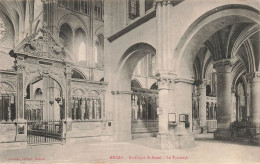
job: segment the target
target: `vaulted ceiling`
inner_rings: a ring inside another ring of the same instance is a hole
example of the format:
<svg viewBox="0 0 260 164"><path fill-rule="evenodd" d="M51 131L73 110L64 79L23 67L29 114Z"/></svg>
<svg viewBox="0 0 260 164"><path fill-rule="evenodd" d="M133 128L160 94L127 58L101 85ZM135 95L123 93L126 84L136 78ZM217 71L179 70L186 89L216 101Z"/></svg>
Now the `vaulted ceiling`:
<svg viewBox="0 0 260 164"><path fill-rule="evenodd" d="M260 44L259 40L260 34L260 26L256 24L248 23L238 23L236 24L230 25L223 28L215 33L210 37L208 39L200 49L195 59L193 66L194 67L195 79L201 79L205 78L205 73L207 69L211 68L210 65L214 61L225 59L231 59L232 65L233 63L233 68L234 72L241 71L245 73L248 72L252 72L259 71L260 64L259 49Z"/></svg>

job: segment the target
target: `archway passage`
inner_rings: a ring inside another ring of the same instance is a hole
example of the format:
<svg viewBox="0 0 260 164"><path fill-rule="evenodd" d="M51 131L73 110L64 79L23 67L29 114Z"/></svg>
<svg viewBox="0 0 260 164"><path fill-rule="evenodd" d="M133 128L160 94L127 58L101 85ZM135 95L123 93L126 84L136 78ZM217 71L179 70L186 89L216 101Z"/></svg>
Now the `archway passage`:
<svg viewBox="0 0 260 164"><path fill-rule="evenodd" d="M64 117L65 110L64 98L62 101L62 89L57 81L52 78L48 76L41 78L36 78L30 82L26 89L25 106L24 115L27 122L27 136L29 144L34 144L54 142L60 142L62 134L62 121L61 121Z"/></svg>
<svg viewBox="0 0 260 164"><path fill-rule="evenodd" d="M251 108L250 117L250 121L254 122L258 125L259 121L259 104L256 100L260 95L253 91L260 86L256 75L259 74L259 48L253 45L259 45L259 12L252 8L239 5L230 9L229 6L223 6L222 10L216 10L203 16L196 21L194 23L187 31L177 50L175 72L181 77L191 79L194 77L193 73L200 78L195 79L202 82L206 80L205 73L205 68L210 60L205 56L209 55L212 61L213 67L216 71L216 77L217 85L216 89L217 107L216 113L217 117L217 130L214 134L215 139L230 139L233 137L230 128L230 123L232 122L233 108L233 104L232 96L233 92L232 87L232 81L238 74L240 75L245 73L254 75L246 80L246 81L253 84L255 88L250 87L251 94L250 101ZM203 100L203 98L209 90L204 83L199 85L200 89L200 100ZM238 102L244 105L243 99L236 102ZM196 71L193 71L194 64L196 67ZM200 63L196 62L199 57ZM207 105L204 101L203 106ZM233 86L233 89L238 87ZM205 112L204 110L199 113ZM203 48L205 51L202 52Z"/></svg>
<svg viewBox="0 0 260 164"><path fill-rule="evenodd" d="M132 114L132 109L131 99L133 100L132 103L135 103L137 106L138 97L132 95L131 92L131 83L133 75L133 73L139 61L146 56L150 54L155 53L155 49L150 45L145 43L137 43L126 50L121 59L118 67L117 78L117 79L113 81L115 82L113 85L116 92L115 93L116 98L115 107L115 139L120 141L125 140L131 140L132 138L131 129L131 122L134 117L133 112ZM136 84L136 85L140 87L140 84L134 82L132 85ZM147 104L143 101L143 106L147 105L147 109L148 107L148 102ZM139 104L141 101L138 103L140 107L142 104ZM141 100L141 95L140 97L139 101L140 100ZM148 116L147 114L147 118L148 120ZM148 112L148 110L145 111Z"/></svg>
<svg viewBox="0 0 260 164"><path fill-rule="evenodd" d="M158 120L157 111L158 91L144 88L142 88L137 80L132 80L131 83L131 91L132 89L131 98L131 125L132 139L152 136L153 137L157 136L158 130Z"/></svg>
<svg viewBox="0 0 260 164"><path fill-rule="evenodd" d="M62 90L58 82L53 79L53 78L48 77L44 77L42 78L36 78L36 81L32 81L27 87L26 91L25 108L25 119L31 121L58 121L64 118L64 112L60 100L62 96Z"/></svg>

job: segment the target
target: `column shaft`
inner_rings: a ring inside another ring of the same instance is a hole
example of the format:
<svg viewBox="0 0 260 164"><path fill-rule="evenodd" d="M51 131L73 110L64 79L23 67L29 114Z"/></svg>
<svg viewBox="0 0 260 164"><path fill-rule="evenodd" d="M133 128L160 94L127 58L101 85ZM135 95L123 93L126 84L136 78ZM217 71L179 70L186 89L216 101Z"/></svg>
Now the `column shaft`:
<svg viewBox="0 0 260 164"><path fill-rule="evenodd" d="M218 129L229 129L232 115L232 100L231 92L232 82L231 65L230 61L221 61L217 63L215 63L214 68L216 69L217 73L217 86L218 84L217 91L217 101L218 101L217 119Z"/></svg>
<svg viewBox="0 0 260 164"><path fill-rule="evenodd" d="M24 90L24 76L22 72L18 72L17 75L17 102L16 100L17 106L17 118L18 122L20 120L24 120L24 92L23 94Z"/></svg>
<svg viewBox="0 0 260 164"><path fill-rule="evenodd" d="M65 118L69 120L72 120L72 113L71 98L71 73L72 75L71 70L71 69L72 68L68 67L66 69L66 100L65 107L66 105L65 110L66 108L65 114Z"/></svg>
<svg viewBox="0 0 260 164"><path fill-rule="evenodd" d="M199 100L199 115L200 123L200 127L206 127L206 89L205 84L206 83L202 82L203 83L198 86Z"/></svg>
<svg viewBox="0 0 260 164"><path fill-rule="evenodd" d="M259 97L260 99L260 80L259 75L260 75L259 73L255 73L254 77L250 80L250 117L253 122L260 123L260 102Z"/></svg>

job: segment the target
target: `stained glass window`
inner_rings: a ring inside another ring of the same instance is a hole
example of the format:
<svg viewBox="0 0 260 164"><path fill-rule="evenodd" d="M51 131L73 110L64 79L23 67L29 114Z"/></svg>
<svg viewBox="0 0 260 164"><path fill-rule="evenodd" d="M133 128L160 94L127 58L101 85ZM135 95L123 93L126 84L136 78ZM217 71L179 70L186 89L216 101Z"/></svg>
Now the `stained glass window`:
<svg viewBox="0 0 260 164"><path fill-rule="evenodd" d="M4 22L2 18L0 16L0 39L4 38L6 34L6 27Z"/></svg>
<svg viewBox="0 0 260 164"><path fill-rule="evenodd" d="M139 15L139 0L129 0L129 19L133 20L134 19L138 17Z"/></svg>

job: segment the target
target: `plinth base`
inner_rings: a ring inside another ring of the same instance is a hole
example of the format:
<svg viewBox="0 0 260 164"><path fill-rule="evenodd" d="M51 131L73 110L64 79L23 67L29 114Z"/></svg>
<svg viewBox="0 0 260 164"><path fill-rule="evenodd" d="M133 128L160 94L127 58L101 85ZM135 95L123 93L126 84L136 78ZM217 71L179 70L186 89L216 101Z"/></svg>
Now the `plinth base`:
<svg viewBox="0 0 260 164"><path fill-rule="evenodd" d="M195 141L194 137L195 138L193 134L187 134L185 135L173 135L169 136L169 149L178 149L187 148L195 146Z"/></svg>
<svg viewBox="0 0 260 164"><path fill-rule="evenodd" d="M165 150L172 149L179 149L193 147L195 144L195 138L193 134L182 134L174 135L170 133L168 134L158 134L157 137L157 143L158 143L160 148L163 149L167 149Z"/></svg>

